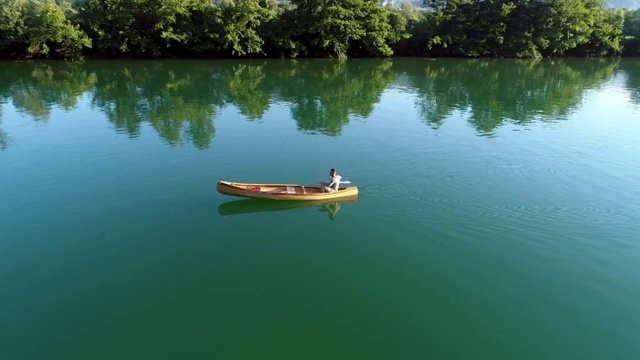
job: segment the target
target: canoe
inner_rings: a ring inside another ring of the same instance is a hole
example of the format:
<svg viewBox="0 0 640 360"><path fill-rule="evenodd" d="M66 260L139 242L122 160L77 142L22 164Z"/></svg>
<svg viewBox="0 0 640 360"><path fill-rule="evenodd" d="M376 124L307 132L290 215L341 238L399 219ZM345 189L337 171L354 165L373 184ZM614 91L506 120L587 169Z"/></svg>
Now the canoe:
<svg viewBox="0 0 640 360"><path fill-rule="evenodd" d="M276 201L268 199L251 199L253 198L232 201L224 203L218 206L218 212L220 216L224 216L245 214L267 212L285 211L287 210L305 208L317 206L318 207L340 203L353 202L357 200L358 195L351 196L336 199L311 200L307 201Z"/></svg>
<svg viewBox="0 0 640 360"><path fill-rule="evenodd" d="M220 180L217 184L217 191L222 194L242 197L281 200L296 200L300 201L319 200L337 199L357 195L359 190L356 186L340 187L337 191L331 192L323 192L319 186L310 186L295 184L261 184L241 183L225 181Z"/></svg>

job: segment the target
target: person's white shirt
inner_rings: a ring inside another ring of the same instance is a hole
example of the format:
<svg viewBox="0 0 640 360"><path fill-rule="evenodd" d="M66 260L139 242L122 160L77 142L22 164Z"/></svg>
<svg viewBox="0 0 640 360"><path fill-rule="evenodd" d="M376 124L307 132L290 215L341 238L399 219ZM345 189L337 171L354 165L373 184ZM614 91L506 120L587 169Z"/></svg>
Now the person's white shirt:
<svg viewBox="0 0 640 360"><path fill-rule="evenodd" d="M343 177L339 176L341 175L335 174L332 179L331 183L329 183L327 187L329 191L337 191L339 187L341 178Z"/></svg>

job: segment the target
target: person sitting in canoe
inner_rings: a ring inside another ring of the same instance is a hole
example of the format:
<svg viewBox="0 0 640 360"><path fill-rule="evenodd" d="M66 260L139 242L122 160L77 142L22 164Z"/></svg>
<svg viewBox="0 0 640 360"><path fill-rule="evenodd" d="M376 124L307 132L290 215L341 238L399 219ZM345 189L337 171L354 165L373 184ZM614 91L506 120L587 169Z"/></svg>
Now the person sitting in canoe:
<svg viewBox="0 0 640 360"><path fill-rule="evenodd" d="M335 168L331 168L333 169L330 169L330 175L332 179L330 183L322 182L321 185L321 189L325 192L334 192L338 190L340 184L341 176L337 174Z"/></svg>

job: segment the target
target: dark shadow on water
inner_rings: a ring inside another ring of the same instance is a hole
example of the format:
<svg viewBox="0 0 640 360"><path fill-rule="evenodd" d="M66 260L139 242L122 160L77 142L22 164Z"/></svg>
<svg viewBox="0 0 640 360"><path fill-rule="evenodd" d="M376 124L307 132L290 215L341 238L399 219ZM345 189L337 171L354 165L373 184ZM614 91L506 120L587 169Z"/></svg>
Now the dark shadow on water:
<svg viewBox="0 0 640 360"><path fill-rule="evenodd" d="M341 208L342 203L351 202L355 202L359 196L355 196L337 199L310 201L290 201L278 200L256 199L246 199L227 202L219 205L218 212L221 217L233 215L239 215L266 212L272 212L313 207L319 207L319 211L328 213L329 219L334 220Z"/></svg>

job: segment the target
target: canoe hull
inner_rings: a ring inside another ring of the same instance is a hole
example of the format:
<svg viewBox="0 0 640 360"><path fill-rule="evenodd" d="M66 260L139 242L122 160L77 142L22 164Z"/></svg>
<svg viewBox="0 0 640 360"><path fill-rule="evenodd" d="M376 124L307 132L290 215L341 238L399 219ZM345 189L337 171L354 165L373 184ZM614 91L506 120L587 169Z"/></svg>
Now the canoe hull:
<svg viewBox="0 0 640 360"><path fill-rule="evenodd" d="M345 197L358 196L358 188L354 186L346 187L341 187L338 191L332 192L322 192L321 188L317 186L310 186L295 184L260 184L242 183L223 181L219 181L217 185L217 191L222 194L233 196L263 199L308 201L339 199Z"/></svg>

